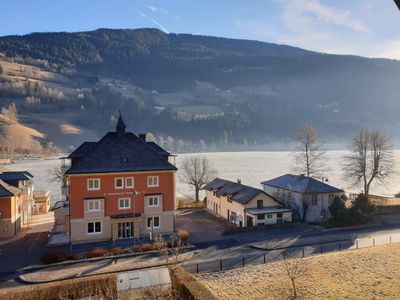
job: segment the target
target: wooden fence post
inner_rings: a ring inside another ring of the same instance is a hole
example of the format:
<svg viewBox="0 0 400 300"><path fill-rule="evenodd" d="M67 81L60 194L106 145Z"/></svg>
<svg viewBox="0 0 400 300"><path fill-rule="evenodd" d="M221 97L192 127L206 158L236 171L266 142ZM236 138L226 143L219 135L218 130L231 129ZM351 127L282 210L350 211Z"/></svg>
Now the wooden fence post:
<svg viewBox="0 0 400 300"><path fill-rule="evenodd" d="M305 250L303 246L302 251L302 256L304 259L305 255Z"/></svg>
<svg viewBox="0 0 400 300"><path fill-rule="evenodd" d="M356 240L356 249L358 249L358 240Z"/></svg>
<svg viewBox="0 0 400 300"><path fill-rule="evenodd" d="M199 265L197 262L196 267L196 272L198 275L199 271Z"/></svg>
<svg viewBox="0 0 400 300"><path fill-rule="evenodd" d="M392 236L390 234L390 238L389 241L390 239L390 244L392 244Z"/></svg>
<svg viewBox="0 0 400 300"><path fill-rule="evenodd" d="M266 254L264 252L264 265L266 262Z"/></svg>
<svg viewBox="0 0 400 300"><path fill-rule="evenodd" d="M320 249L320 253L323 254L323 245L321 243Z"/></svg>
<svg viewBox="0 0 400 300"><path fill-rule="evenodd" d="M339 242L339 251L341 251L341 242Z"/></svg>
<svg viewBox="0 0 400 300"><path fill-rule="evenodd" d="M220 271L222 271L222 260L220 260Z"/></svg>
<svg viewBox="0 0 400 300"><path fill-rule="evenodd" d="M375 246L375 238L373 238L373 246Z"/></svg>
<svg viewBox="0 0 400 300"><path fill-rule="evenodd" d="M245 257L243 255L242 264L243 268L245 265Z"/></svg>

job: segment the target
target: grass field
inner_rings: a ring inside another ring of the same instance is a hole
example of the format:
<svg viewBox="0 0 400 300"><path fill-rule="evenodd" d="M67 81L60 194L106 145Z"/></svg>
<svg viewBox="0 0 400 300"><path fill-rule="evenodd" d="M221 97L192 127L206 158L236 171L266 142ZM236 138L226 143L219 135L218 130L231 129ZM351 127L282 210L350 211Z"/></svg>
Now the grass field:
<svg viewBox="0 0 400 300"><path fill-rule="evenodd" d="M303 259L303 263L307 269L305 276L299 279L297 286L301 299L400 299L400 244L396 244L356 250L352 250L316 256ZM290 299L292 295L291 283L285 272L284 262L275 262L275 263L253 266L215 273L203 274L198 276L208 288L212 290L216 296L222 299Z"/></svg>

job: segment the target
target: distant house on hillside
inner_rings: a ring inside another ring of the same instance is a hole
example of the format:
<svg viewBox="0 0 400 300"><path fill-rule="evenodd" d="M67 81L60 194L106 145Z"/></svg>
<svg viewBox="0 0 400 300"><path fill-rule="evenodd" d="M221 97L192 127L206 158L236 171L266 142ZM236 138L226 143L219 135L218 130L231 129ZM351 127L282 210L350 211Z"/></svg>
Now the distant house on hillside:
<svg viewBox="0 0 400 300"><path fill-rule="evenodd" d="M291 207L296 217L307 222L317 222L328 219L330 217L329 206L333 201L335 197L344 194L343 190L332 186L313 178L302 175L297 175L287 174L276 178L262 182L263 188L265 192L277 198L281 201L285 203L287 207Z"/></svg>
<svg viewBox="0 0 400 300"><path fill-rule="evenodd" d="M33 176L27 171L15 171L11 172L0 172L0 238L7 238L16 235L23 227L27 227L31 220L34 201L33 200L33 189L32 180Z"/></svg>
<svg viewBox="0 0 400 300"><path fill-rule="evenodd" d="M169 160L170 154L153 142L147 142L145 135L136 135L130 132L126 132L126 126L120 114L115 132L109 132L97 142L85 142L69 155L70 165L65 165L66 186L64 193L65 204L59 206L60 211L69 212L69 216L65 216L65 228L70 237L72 244L99 241L114 241L119 239L136 238L147 236L151 233L158 234L171 233L175 231L175 216L174 212L175 194L175 173L177 169ZM65 203L69 205L66 209Z"/></svg>
<svg viewBox="0 0 400 300"><path fill-rule="evenodd" d="M216 178L202 188L206 190L207 204L207 208L216 214L224 218L233 222L240 227L249 227L259 225L264 225L284 223L292 221L292 214L291 210L284 207L279 201L262 190L241 184L241 182L234 182L218 178Z"/></svg>

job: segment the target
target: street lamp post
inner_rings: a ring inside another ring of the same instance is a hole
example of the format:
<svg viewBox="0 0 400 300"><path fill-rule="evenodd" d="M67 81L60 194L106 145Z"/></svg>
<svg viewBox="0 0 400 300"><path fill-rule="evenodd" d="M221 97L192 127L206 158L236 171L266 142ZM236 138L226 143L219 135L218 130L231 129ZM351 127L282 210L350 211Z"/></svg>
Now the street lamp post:
<svg viewBox="0 0 400 300"><path fill-rule="evenodd" d="M135 248L135 239L136 241L135 234L135 228L136 224L135 220L136 216L135 206L136 198L135 196L141 193L139 192L134 191L132 192L133 200L133 217L134 215L133 222L134 220L133 225L134 223L133 230L133 245Z"/></svg>

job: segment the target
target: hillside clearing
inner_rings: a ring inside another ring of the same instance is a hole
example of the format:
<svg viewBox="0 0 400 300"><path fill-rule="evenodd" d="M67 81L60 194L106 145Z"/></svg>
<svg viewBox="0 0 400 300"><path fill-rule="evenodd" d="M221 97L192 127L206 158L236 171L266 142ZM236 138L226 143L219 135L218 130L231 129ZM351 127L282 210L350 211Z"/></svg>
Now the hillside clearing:
<svg viewBox="0 0 400 300"><path fill-rule="evenodd" d="M305 258L304 263L307 268L307 275L299 280L297 285L301 296L305 299L398 299L400 292L400 244L333 253ZM221 299L290 299L292 292L290 282L285 273L283 261L274 263L242 268L215 273L197 275L204 283L209 288Z"/></svg>

